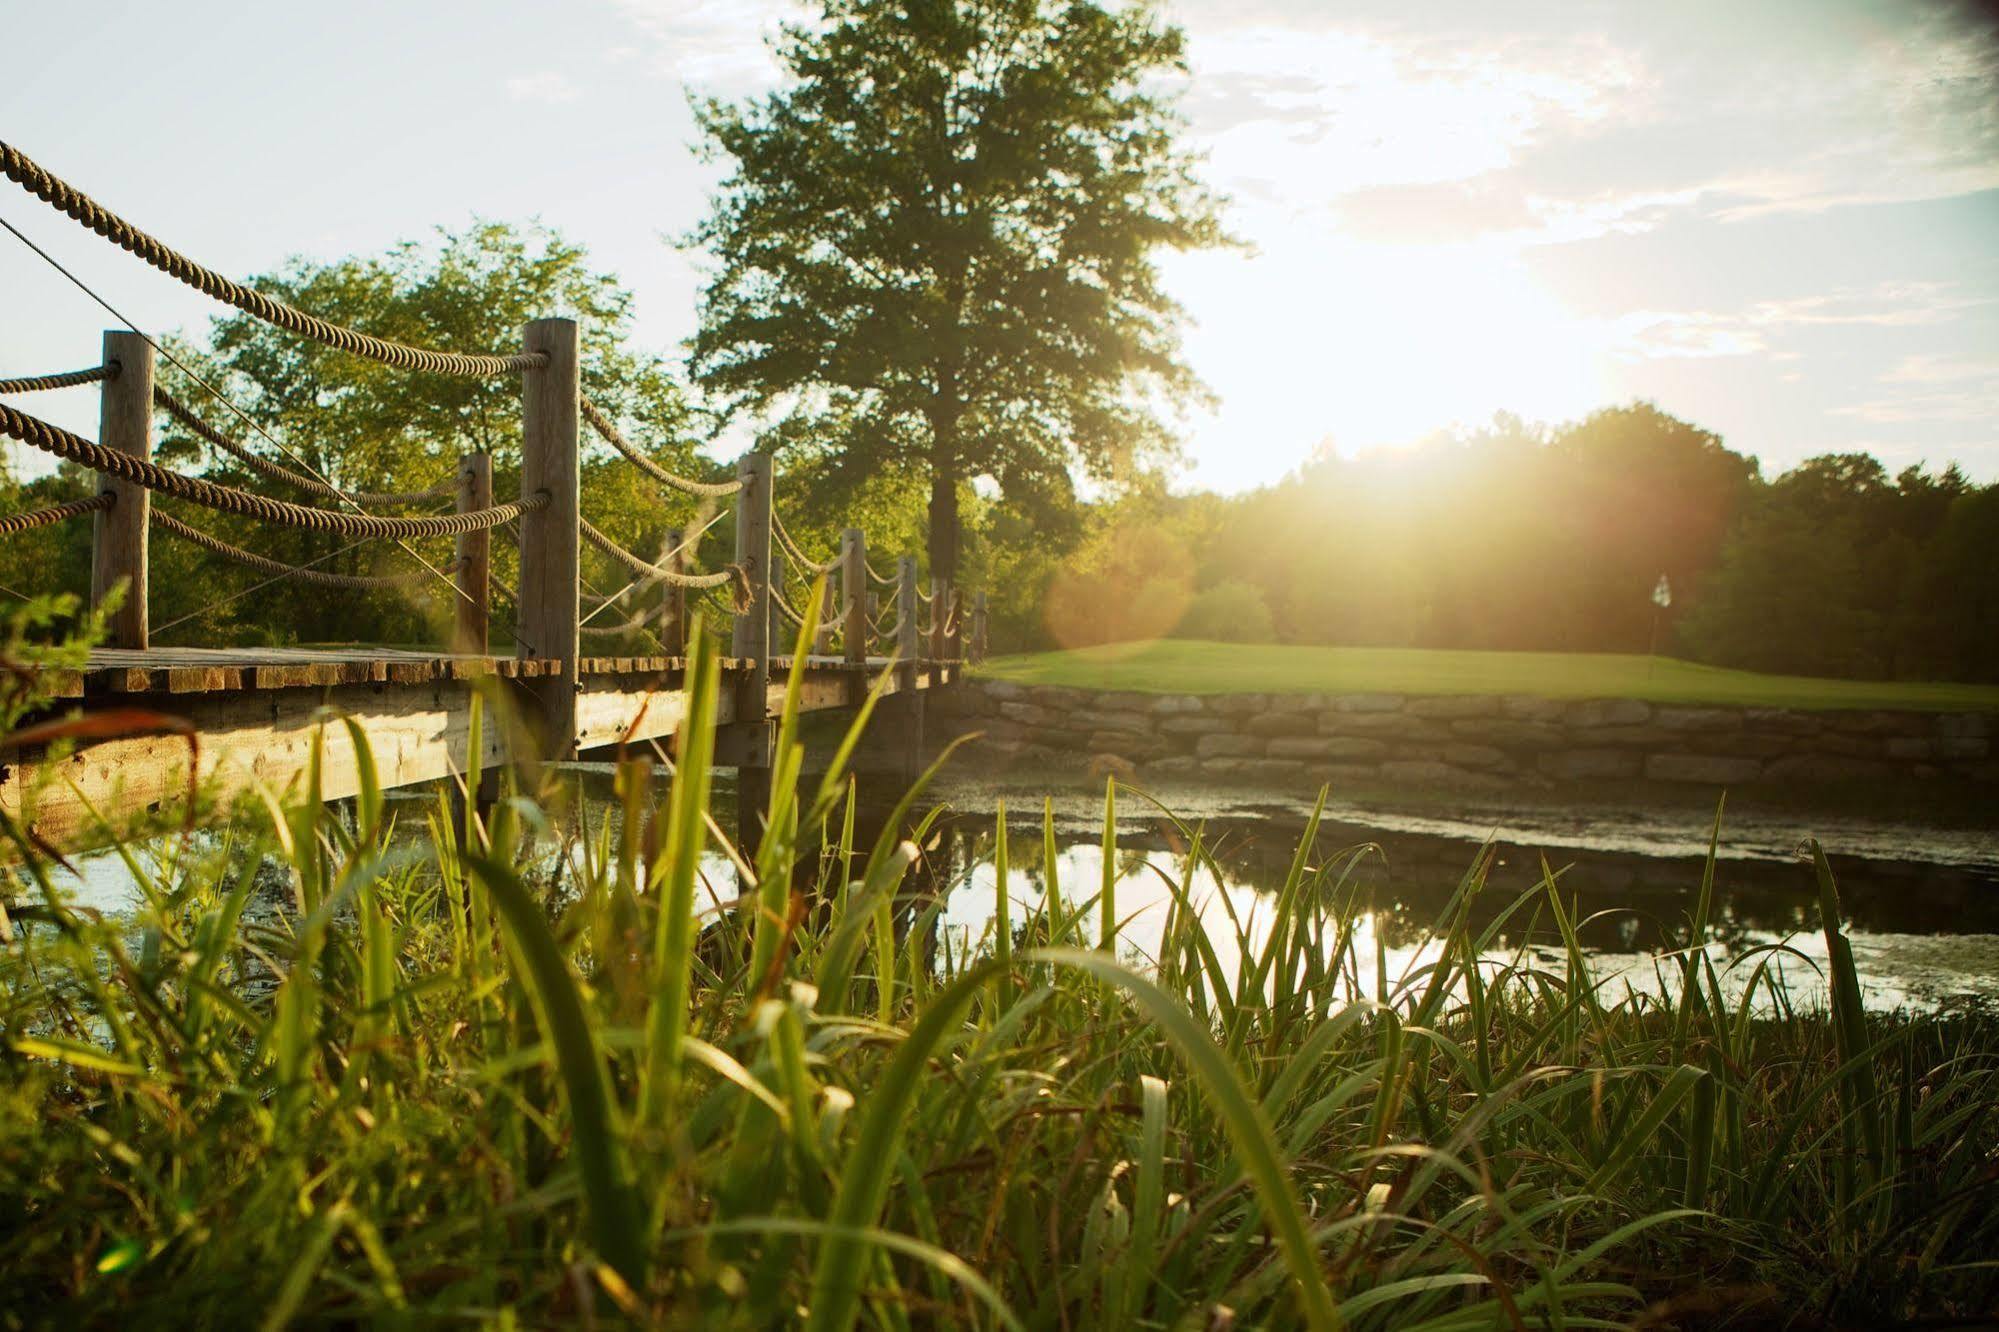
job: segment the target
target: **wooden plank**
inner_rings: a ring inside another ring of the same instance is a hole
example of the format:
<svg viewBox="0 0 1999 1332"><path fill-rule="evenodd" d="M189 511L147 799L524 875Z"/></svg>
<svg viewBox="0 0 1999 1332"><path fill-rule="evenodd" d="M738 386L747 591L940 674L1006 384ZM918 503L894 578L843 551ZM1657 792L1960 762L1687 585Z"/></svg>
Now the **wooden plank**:
<svg viewBox="0 0 1999 1332"><path fill-rule="evenodd" d="M184 798L188 787L189 747L175 736L137 736L106 741L80 750L63 764L63 773L82 794L59 781L34 789L42 767L35 755L9 767L0 783L0 805L58 845L73 845L94 826L82 799L86 796L117 823L144 809L170 806ZM176 708L200 729L200 776L226 801L247 791L255 780L281 791L303 773L321 701L319 693L293 689L268 693L191 693ZM466 768L471 691L392 686L340 686L325 701L361 721L368 734L384 788L440 779ZM359 770L347 728L336 724L325 727L322 789L328 800L350 797L359 790ZM486 727L480 766L490 766L505 758L502 727Z"/></svg>

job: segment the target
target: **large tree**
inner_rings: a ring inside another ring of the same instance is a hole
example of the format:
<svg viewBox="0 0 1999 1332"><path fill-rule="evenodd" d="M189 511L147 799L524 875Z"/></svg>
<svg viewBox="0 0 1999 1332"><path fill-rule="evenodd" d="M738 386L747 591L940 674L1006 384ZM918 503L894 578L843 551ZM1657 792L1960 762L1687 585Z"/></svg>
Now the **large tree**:
<svg viewBox="0 0 1999 1332"><path fill-rule="evenodd" d="M1104 477L1172 447L1158 414L1199 387L1177 356L1181 311L1162 289L1155 258L1163 251L1223 244L1216 198L1197 181L1170 89L1183 68L1184 36L1147 7L1047 0L828 0L820 22L786 28L777 50L790 79L780 91L736 105L710 100L697 109L709 152L732 168L695 240L715 257L692 357L695 378L734 412L802 418L837 448L836 479L854 480L885 468L928 477L931 572L955 575L960 485L984 476L1012 500L1067 494L1074 466Z"/></svg>

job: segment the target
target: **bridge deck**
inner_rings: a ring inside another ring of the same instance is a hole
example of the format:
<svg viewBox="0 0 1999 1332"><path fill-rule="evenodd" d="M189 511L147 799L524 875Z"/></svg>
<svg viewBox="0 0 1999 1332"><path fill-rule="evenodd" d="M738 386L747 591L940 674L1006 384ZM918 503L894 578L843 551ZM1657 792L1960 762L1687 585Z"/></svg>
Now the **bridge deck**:
<svg viewBox="0 0 1999 1332"><path fill-rule="evenodd" d="M77 698L101 694L174 693L306 688L377 683L414 684L495 676L505 679L539 679L567 674L563 661L506 656L445 654L419 649L310 647L267 647L232 649L166 647L141 650L95 649L83 670L55 672L52 683L56 698ZM677 676L688 663L683 656L583 656L576 664L575 677L650 675ZM865 665L837 656L807 655L808 668L814 673L876 673L888 665L885 657L870 657ZM772 661L773 680L790 670L791 656L777 656ZM744 662L724 656L724 670L740 669ZM939 663L919 662L920 674L928 675Z"/></svg>
<svg viewBox="0 0 1999 1332"><path fill-rule="evenodd" d="M474 682L493 677L504 683L495 699L558 686L574 674L576 752L665 740L683 718L685 657L603 656L581 658L570 673L565 662L377 648L162 649L93 651L85 668L60 673L58 712L80 706L85 715L134 706L191 722L198 743L175 734L114 734L85 742L60 764L34 749L6 755L0 771L0 805L53 845L75 844L101 836L100 814L115 825L140 812L166 812L186 798L194 763L204 790L226 801L259 785L280 792L303 774L319 735L324 798L343 799L360 790L359 757L345 726L324 724L333 713L362 722L383 789L431 781L506 763L522 735L518 718L485 713L478 753L470 752ZM857 705L889 661L808 655L800 706L809 712ZM745 661L726 657L717 721L759 723L782 708L791 657L772 657L763 706L744 696ZM914 689L925 690L956 677L958 662L921 661L913 673ZM907 692L909 681L891 679L889 693Z"/></svg>

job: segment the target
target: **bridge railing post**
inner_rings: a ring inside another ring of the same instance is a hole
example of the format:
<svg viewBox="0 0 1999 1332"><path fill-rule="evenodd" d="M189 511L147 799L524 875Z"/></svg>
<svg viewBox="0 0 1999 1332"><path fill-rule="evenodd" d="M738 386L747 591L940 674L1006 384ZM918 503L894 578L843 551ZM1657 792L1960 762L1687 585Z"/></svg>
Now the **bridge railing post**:
<svg viewBox="0 0 1999 1332"><path fill-rule="evenodd" d="M740 660L735 697L734 722L717 733L716 762L738 769L738 841L745 854L752 854L761 836L760 819L768 804L773 741L767 708L772 644L770 632L773 612L771 543L773 474L771 457L753 452L744 454L738 464L735 563L746 572L751 604L734 619L730 654Z"/></svg>
<svg viewBox="0 0 1999 1332"><path fill-rule="evenodd" d="M820 600L818 622L811 647L811 654L820 656L831 655L839 611L834 581L831 577L820 575L814 577L820 590Z"/></svg>
<svg viewBox="0 0 1999 1332"><path fill-rule="evenodd" d="M524 499L546 491L548 503L521 515L517 641L518 656L560 663L559 673L539 679L535 689L549 759L573 757L580 631L579 500L580 328L575 320L548 317L528 323L523 330L523 350L546 354L547 364L523 371L523 451L521 493Z"/></svg>
<svg viewBox="0 0 1999 1332"><path fill-rule="evenodd" d="M971 639L968 660L973 663L981 663L985 660L988 649L988 622L987 593L982 590L975 594L971 625Z"/></svg>
<svg viewBox="0 0 1999 1332"><path fill-rule="evenodd" d="M948 658L948 615L950 606L951 586L948 580L933 577L931 581L931 622L927 649L931 663L929 673L932 684L941 684L945 677L945 667L941 664Z"/></svg>
<svg viewBox="0 0 1999 1332"><path fill-rule="evenodd" d="M662 585L659 634L664 654L671 656L684 656L687 649L686 622L686 589L680 585L669 582ZM684 528L671 528L666 533L667 553L664 562L667 568L674 573L682 572L687 566L686 553L681 548L686 536Z"/></svg>
<svg viewBox="0 0 1999 1332"><path fill-rule="evenodd" d="M860 528L848 527L842 533L840 583L842 599L841 618L844 659L850 663L865 663L870 653L870 619L868 607L869 593L864 532Z"/></svg>
<svg viewBox="0 0 1999 1332"><path fill-rule="evenodd" d="M149 491L136 483L101 475L100 488L114 497L112 506L94 513L91 604L99 607L122 581L127 588L118 611L106 621L106 647L143 649L149 646ZM101 382L99 439L107 447L150 461L153 453L154 348L143 336L129 331L107 330L102 337L103 364L117 364L118 371Z"/></svg>
<svg viewBox="0 0 1999 1332"><path fill-rule="evenodd" d="M462 654L486 656L490 647L490 528L462 533L456 539L453 652ZM462 457L458 473L457 512L464 513L490 508L493 496L491 455L480 451Z"/></svg>
<svg viewBox="0 0 1999 1332"><path fill-rule="evenodd" d="M921 650L918 619L919 605L916 562L913 556L902 556L898 562L897 605L898 654L901 663L898 669L900 688L914 690Z"/></svg>
<svg viewBox="0 0 1999 1332"><path fill-rule="evenodd" d="M786 557L782 549L774 546L770 552L769 597L767 611L768 628L767 633L768 653L773 656L782 654L788 625L781 608L785 589Z"/></svg>
<svg viewBox="0 0 1999 1332"><path fill-rule="evenodd" d="M955 683L961 678L966 636L964 597L960 589L952 584L949 594L949 613L946 623L946 656L952 663L948 671L948 678Z"/></svg>

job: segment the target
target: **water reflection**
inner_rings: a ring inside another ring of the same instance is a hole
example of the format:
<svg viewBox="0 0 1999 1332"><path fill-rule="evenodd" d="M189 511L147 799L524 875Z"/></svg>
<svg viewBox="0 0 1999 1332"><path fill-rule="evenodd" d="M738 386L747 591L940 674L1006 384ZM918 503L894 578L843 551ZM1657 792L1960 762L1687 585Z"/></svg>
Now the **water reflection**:
<svg viewBox="0 0 1999 1332"><path fill-rule="evenodd" d="M1609 992L1661 990L1658 956L1681 945L1700 879L1707 834L1697 817L1642 812L1474 810L1452 817L1340 806L1321 826L1313 863L1346 865L1345 884L1364 908L1356 942L1364 959L1383 952L1391 979L1432 961L1428 933L1488 838L1492 861L1471 918L1482 929L1552 872L1575 909L1582 945ZM1881 1009L1940 1007L1982 1001L1999 988L1999 849L1990 833L1870 826L1842 819L1829 843L1869 1006ZM1811 872L1794 852L1804 827L1745 818L1723 826L1709 957L1733 1001L1763 958L1797 1004L1821 1003L1824 951ZM1194 874L1191 894L1225 967L1233 970L1240 931L1259 947L1306 818L1302 805L1240 805L1219 798L1187 802L1220 869ZM935 827L915 888L943 896L940 944L956 954L989 948L996 884L992 855L994 790L963 784L936 792L953 813ZM1125 946L1143 961L1156 951L1174 883L1187 874L1183 829L1128 798L1120 807L1115 876ZM1102 880L1100 815L1092 798L1071 795L1054 807L1059 889L1070 905L1094 897ZM1014 793L1008 890L1017 922L1044 900L1039 799ZM1494 933L1492 959L1560 971L1565 965L1549 914L1538 903L1507 918ZM77 903L109 912L130 909L138 890L115 852L78 857L79 877L60 876ZM579 768L591 818L616 817L606 768ZM726 857L713 855L706 866L703 905L712 908L735 894L735 873ZM398 836L420 838L430 798L409 792L394 801L404 811ZM733 827L733 788L719 782L717 823ZM858 820L868 839L888 814L885 804ZM213 846L221 834L196 835Z"/></svg>

